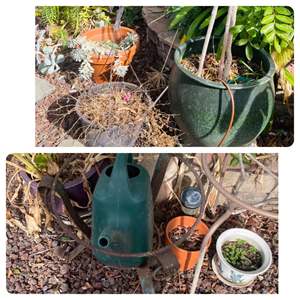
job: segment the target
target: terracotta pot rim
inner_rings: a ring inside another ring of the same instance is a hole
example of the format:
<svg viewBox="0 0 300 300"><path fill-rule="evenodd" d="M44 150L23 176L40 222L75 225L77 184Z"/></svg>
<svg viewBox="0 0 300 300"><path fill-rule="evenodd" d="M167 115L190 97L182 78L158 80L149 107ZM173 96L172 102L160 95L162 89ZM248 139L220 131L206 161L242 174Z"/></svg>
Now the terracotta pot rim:
<svg viewBox="0 0 300 300"><path fill-rule="evenodd" d="M201 249L192 251L193 250L186 250L175 245L172 241L169 236L170 231L178 226L179 225L173 226L171 226L172 221L179 219L187 219L196 221L196 218L195 218L191 216L178 216L176 217L171 219L168 223L166 227L165 234L166 232L166 238L169 244L173 247L180 252L185 253L200 253L200 250ZM204 221L201 221L198 225L198 226L200 225L204 227L204 236L210 230ZM208 243L207 247L208 249L211 243L211 237ZM197 226L196 229L197 231ZM182 226L184 226L183 224ZM201 231L200 233L202 233ZM198 231L199 233L199 230Z"/></svg>
<svg viewBox="0 0 300 300"><path fill-rule="evenodd" d="M114 55L94 55L91 57L92 63L92 64L97 65L99 64L100 65L104 63L107 64L113 63L115 60L116 56ZM126 50L122 50L118 51L118 56L124 55L128 54L133 51L136 50L137 46L138 42L139 44L139 38L138 41L134 44L128 49ZM88 39L89 38L85 35L91 32L101 31L104 28L109 28L113 29L113 26L109 25L101 28L97 28L91 29L81 33L80 35L84 36ZM137 34L135 30L128 27L122 26L119 28L122 29L128 32L135 33Z"/></svg>

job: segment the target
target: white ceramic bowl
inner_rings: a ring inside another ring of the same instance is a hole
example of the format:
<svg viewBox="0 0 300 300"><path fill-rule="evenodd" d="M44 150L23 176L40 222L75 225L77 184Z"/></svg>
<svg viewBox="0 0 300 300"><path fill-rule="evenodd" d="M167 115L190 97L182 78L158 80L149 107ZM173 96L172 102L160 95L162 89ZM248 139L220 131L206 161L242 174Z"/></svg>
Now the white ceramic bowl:
<svg viewBox="0 0 300 300"><path fill-rule="evenodd" d="M234 228L224 231L219 237L216 244L217 256L217 263L222 276L229 281L235 284L245 285L254 280L258 275L262 274L268 270L272 263L272 254L270 248L266 242L257 234L251 231L245 229L239 228ZM241 239L246 241L250 244L254 246L260 252L262 256L262 263L261 267L256 270L252 271L245 271L235 268L230 264L226 260L222 253L222 247L225 243L229 241L234 241L238 239Z"/></svg>

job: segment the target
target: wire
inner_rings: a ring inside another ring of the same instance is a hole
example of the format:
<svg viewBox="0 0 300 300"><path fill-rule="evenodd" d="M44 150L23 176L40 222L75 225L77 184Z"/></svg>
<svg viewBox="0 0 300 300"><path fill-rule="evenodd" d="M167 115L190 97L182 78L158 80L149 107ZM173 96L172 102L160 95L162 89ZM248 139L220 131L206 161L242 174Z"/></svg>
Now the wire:
<svg viewBox="0 0 300 300"><path fill-rule="evenodd" d="M220 79L218 79L225 87L228 92L230 97L231 109L231 116L229 124L227 129L223 137L220 142L219 142L217 146L219 147L222 146L224 142L232 128L235 115L235 102L233 94L229 86L224 80Z"/></svg>

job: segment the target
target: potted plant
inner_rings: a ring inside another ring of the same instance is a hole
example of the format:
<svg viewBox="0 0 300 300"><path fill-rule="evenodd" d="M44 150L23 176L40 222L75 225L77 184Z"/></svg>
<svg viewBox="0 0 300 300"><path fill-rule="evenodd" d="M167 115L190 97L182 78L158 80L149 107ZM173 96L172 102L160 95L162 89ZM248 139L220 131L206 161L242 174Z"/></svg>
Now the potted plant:
<svg viewBox="0 0 300 300"><path fill-rule="evenodd" d="M165 232L166 236L166 243L172 245L172 251L176 256L179 263L179 270L183 272L184 271L192 269L196 265L200 252L201 243L204 237L208 232L208 227L203 221L196 226L195 230L188 239L178 246L173 243L180 239L183 234L187 233L190 228L192 227L196 220L196 218L189 216L178 216L169 221L166 228ZM211 240L210 240L207 247L209 247Z"/></svg>
<svg viewBox="0 0 300 300"><path fill-rule="evenodd" d="M136 32L132 29L126 27L120 26L120 22L124 9L123 7L120 7L117 13L116 21L114 26L109 25L89 30L82 33L77 37L69 42L69 47L73 49L71 55L74 60L81 63L79 70L81 78L86 79L92 78L96 83L101 83L109 81L113 75L124 77L131 62L137 50L139 42L139 38Z"/></svg>
<svg viewBox="0 0 300 300"><path fill-rule="evenodd" d="M152 102L150 96L140 87L134 84L123 82L111 82L94 85L87 91L81 93L77 99L75 108L81 123L81 132L79 139L87 146L127 147L134 146L175 146L177 141L175 136L169 136L164 128L168 128L169 120L169 115L158 110L154 106L157 101Z"/></svg>
<svg viewBox="0 0 300 300"><path fill-rule="evenodd" d="M222 7L222 14L218 14L218 8L214 7L209 18L202 21L207 11L196 20L208 26L206 38L201 37L190 40L180 46L175 52L175 64L171 73L169 94L171 99L171 110L177 116L176 120L179 126L185 133L185 144L203 146L242 146L250 143L264 130L272 115L275 93L273 78L275 71L275 65L273 59L263 48L267 47L279 50L278 43L284 47L291 47L293 35L291 24L292 18L284 14L291 14L285 9L262 7L255 8L246 15L237 15L237 7L229 7L226 22L220 22L224 27L224 33L223 38L216 35L211 37L215 19L225 13ZM260 25L254 33L250 31L250 22L258 15L261 19ZM283 28L290 33L284 33ZM229 96L231 91L233 100ZM291 40L289 45L286 39ZM226 134L226 139L222 139ZM268 25L267 29L264 24Z"/></svg>
<svg viewBox="0 0 300 300"><path fill-rule="evenodd" d="M260 236L253 232L245 229L237 228L233 228L222 233L217 240L216 247L216 252L215 263L217 266L217 272L225 282L235 286L244 286L248 285L254 281L258 275L265 273L272 264L272 254L269 246Z"/></svg>
<svg viewBox="0 0 300 300"><path fill-rule="evenodd" d="M80 206L84 207L89 203L89 199L85 179L89 185L90 190L93 191L95 187L98 178L101 171L110 161L106 156L102 156L99 161L95 160L93 164L85 163L83 157L77 159L77 163L75 160L69 168L77 169L73 171L69 169L64 173L64 187L70 198ZM58 172L60 167L63 162L59 154L53 154L38 153L34 154L14 154L13 156L16 162L7 162L18 169L21 177L24 181L29 186L31 194L35 197L37 194L38 186L39 182L43 175L48 174L53 176ZM56 199L58 211L62 209L59 206L60 201ZM84 179L82 174L86 174Z"/></svg>

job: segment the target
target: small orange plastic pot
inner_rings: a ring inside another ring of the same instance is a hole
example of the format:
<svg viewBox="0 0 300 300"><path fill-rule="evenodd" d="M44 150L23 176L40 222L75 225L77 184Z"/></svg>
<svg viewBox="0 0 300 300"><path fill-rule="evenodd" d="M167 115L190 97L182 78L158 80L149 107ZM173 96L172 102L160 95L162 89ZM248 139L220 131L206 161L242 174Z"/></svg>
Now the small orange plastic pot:
<svg viewBox="0 0 300 300"><path fill-rule="evenodd" d="M190 227L196 222L196 218L189 216L180 216L176 217L169 221L166 228L166 243L172 245L171 249L176 256L179 263L179 270L183 272L184 271L192 269L196 264L200 254L200 251L189 251L182 249L179 247L174 245L169 236L170 232L174 229L179 226ZM199 234L204 236L208 233L209 229L204 222L200 222L195 229ZM210 238L207 248L210 246L211 240Z"/></svg>
<svg viewBox="0 0 300 300"><path fill-rule="evenodd" d="M96 83L101 83L108 82L110 78L110 71L116 59L120 60L121 65L129 65L132 61L138 47L138 41L132 47L125 51L121 51L118 55L118 57L106 55L99 56L95 55L91 58L91 64L94 70L92 78ZM93 41L109 41L118 42L127 36L128 33L135 33L135 30L125 27L120 27L119 30L114 30L113 26L106 26L104 27L98 28L84 32L81 35L86 38Z"/></svg>

